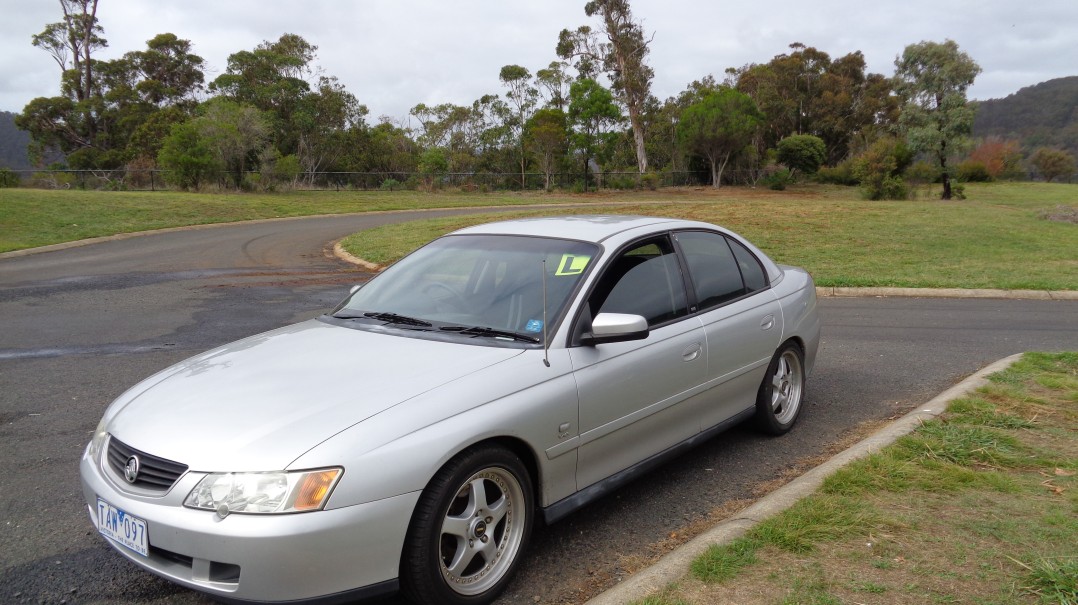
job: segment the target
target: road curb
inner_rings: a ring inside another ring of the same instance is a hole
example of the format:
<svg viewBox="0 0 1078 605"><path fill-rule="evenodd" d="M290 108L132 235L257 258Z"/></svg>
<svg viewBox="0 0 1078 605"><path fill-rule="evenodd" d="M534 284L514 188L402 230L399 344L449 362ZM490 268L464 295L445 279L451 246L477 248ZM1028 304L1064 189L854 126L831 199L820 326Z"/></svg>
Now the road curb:
<svg viewBox="0 0 1078 605"><path fill-rule="evenodd" d="M1007 290L1001 289L975 289L941 288L936 289L888 287L816 287L818 297L908 297L931 298L972 298L995 299L1052 300L1078 300L1078 291Z"/></svg>
<svg viewBox="0 0 1078 605"><path fill-rule="evenodd" d="M964 396L987 383L986 376L1005 369L1019 359L1022 354L1016 354L990 364L887 426L771 493L727 520L720 523L664 556L651 566L630 576L619 584L589 600L585 605L620 605L644 599L688 574L691 562L711 546L728 543L742 536L760 522L791 507L798 501L814 493L822 484L825 478L852 461L868 456L914 430L925 421L943 413L951 401Z"/></svg>

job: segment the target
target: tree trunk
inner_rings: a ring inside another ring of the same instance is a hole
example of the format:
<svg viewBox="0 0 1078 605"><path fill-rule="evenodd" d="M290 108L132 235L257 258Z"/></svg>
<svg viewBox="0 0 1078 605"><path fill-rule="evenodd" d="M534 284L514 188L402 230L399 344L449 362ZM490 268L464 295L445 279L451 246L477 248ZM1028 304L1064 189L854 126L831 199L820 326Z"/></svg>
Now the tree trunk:
<svg viewBox="0 0 1078 605"><path fill-rule="evenodd" d="M944 200L948 200L952 199L952 189L949 174L946 163L946 143L945 141L940 144L939 158L940 162L943 187L942 198Z"/></svg>
<svg viewBox="0 0 1078 605"><path fill-rule="evenodd" d="M633 103L628 103L631 127L632 127L639 173L644 174L647 170L648 166L648 162L646 153L644 131L639 107Z"/></svg>

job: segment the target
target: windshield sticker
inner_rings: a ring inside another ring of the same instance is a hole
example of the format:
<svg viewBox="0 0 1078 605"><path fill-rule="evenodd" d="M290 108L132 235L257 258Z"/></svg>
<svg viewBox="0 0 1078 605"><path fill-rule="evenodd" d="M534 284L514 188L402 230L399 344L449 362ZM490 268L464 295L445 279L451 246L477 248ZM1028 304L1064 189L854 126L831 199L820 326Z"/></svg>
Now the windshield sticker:
<svg viewBox="0 0 1078 605"><path fill-rule="evenodd" d="M543 324L543 320L534 319L530 319L527 323L524 329L528 332L534 333L538 333L542 331Z"/></svg>
<svg viewBox="0 0 1078 605"><path fill-rule="evenodd" d="M586 267L591 257L583 255L564 254L555 274L557 276L563 276L578 275L582 273Z"/></svg>

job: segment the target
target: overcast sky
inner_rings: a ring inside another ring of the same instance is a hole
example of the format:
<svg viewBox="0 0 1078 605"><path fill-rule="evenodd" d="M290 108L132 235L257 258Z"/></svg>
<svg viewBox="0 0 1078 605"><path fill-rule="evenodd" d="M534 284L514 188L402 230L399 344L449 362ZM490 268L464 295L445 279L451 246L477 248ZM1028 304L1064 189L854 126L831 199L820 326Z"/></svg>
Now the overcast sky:
<svg viewBox="0 0 1078 605"><path fill-rule="evenodd" d="M370 110L372 122L383 114L401 120L417 102L469 104L484 94L504 92L497 76L501 65L520 64L535 72L557 58L554 49L560 29L595 23L583 13L584 0L201 0L100 0L98 16L110 46L97 55L103 60L145 48L145 41L167 31L193 42L194 52L207 60L207 83L225 70L228 55L291 32L319 47L317 63L329 75L335 75ZM975 99L1000 98L1043 80L1078 74L1078 0L814 0L630 0L634 15L654 37L649 61L656 73L652 93L661 99L678 94L691 81L712 73L721 81L725 68L766 62L796 41L821 49L834 58L856 50L864 52L869 71L892 75L895 58L906 45L924 40L954 39L984 69L969 93ZM31 47L31 36L62 17L56 0L0 0L0 110L19 112L33 97L58 95L59 68L45 51Z"/></svg>

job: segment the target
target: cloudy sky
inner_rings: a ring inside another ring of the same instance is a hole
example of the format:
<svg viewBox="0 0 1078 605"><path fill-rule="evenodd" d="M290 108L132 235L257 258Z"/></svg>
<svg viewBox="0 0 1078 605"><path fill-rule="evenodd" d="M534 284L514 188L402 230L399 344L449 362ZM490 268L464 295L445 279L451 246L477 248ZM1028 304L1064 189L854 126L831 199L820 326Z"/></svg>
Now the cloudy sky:
<svg viewBox="0 0 1078 605"><path fill-rule="evenodd" d="M98 16L110 46L97 56L105 60L145 47L145 41L165 31L193 41L194 51L207 61L207 83L225 70L228 55L291 32L319 46L317 63L329 75L336 75L370 110L372 119L384 115L401 120L417 102L469 104L484 94L504 92L497 78L501 65L520 64L534 72L556 59L554 48L559 30L593 23L583 13L584 0L191 0L178 3L155 0L100 0ZM896 55L909 43L953 39L984 68L969 94L974 99L1000 98L1043 80L1078 74L1078 0L814 0L630 0L635 15L654 36L649 60L656 74L652 93L661 99L678 94L691 81L713 73L720 81L727 67L766 62L795 42L817 47L835 57L861 49L871 71L891 76ZM31 36L62 16L57 2L48 0L0 0L0 110L20 111L31 98L58 94L59 69L46 52L31 46Z"/></svg>

